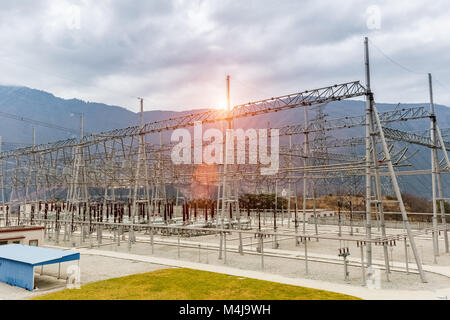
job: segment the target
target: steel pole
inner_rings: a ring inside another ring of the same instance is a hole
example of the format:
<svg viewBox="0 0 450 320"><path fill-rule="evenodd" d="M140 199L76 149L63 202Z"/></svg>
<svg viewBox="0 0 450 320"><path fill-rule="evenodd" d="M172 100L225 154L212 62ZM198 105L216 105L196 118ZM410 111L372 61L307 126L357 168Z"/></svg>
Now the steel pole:
<svg viewBox="0 0 450 320"><path fill-rule="evenodd" d="M408 219L408 218L397 179L394 169L389 151L379 117L378 112L375 105L373 105L373 111L376 121L377 126L379 130L380 138L383 148L388 166L389 171L394 189L397 199L399 203L400 209L404 223L410 243L416 262L422 282L427 283L420 258L418 254L414 238Z"/></svg>
<svg viewBox="0 0 450 320"><path fill-rule="evenodd" d="M372 116L371 108L372 102L373 97L370 88L370 72L369 57L368 38L366 37L364 42L365 50L365 64L366 86L367 91L366 98L366 131L365 129L366 137L366 149L365 147L366 155L366 167L365 171L366 193L365 197L366 205L366 236L368 241L366 246L367 264L368 268L372 266L372 249L370 241L372 237L371 224L371 162L370 160L371 156L370 152L371 148L370 125L371 121L370 120Z"/></svg>
<svg viewBox="0 0 450 320"><path fill-rule="evenodd" d="M437 256L439 256L438 232L437 219L437 212L436 179L437 171L439 166L438 159L436 140L436 118L434 110L434 106L432 84L432 77L430 73L428 73L429 92L430 98L430 114L431 112L430 121L430 136L433 146L431 151L432 185L432 199L433 215L432 219L433 229L432 237L433 239L434 259L434 263L437 263Z"/></svg>

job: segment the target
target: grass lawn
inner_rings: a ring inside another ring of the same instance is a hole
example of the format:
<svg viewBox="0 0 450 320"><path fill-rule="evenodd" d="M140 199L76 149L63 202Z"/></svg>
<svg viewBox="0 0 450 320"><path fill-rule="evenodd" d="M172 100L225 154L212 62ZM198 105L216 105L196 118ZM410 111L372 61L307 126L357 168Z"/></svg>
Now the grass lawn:
<svg viewBox="0 0 450 320"><path fill-rule="evenodd" d="M358 298L343 294L259 280L183 268L169 268L152 272L105 280L84 285L79 289L68 289L33 298L37 300L184 300L226 300L230 299L257 300L353 300Z"/></svg>

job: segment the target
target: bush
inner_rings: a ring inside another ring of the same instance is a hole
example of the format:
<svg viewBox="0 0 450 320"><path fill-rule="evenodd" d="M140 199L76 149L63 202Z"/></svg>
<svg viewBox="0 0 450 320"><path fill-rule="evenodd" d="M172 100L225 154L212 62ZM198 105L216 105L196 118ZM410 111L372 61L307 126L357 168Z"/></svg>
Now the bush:
<svg viewBox="0 0 450 320"><path fill-rule="evenodd" d="M429 201L427 198L415 196L411 194L407 193L403 193L402 196L404 204L409 207L409 211L412 212L423 213L427 213L432 212L432 201Z"/></svg>
<svg viewBox="0 0 450 320"><path fill-rule="evenodd" d="M448 202L444 202L444 205L445 213L450 213L450 204ZM437 204L438 211L439 213L441 209L440 206L440 201L438 201Z"/></svg>
<svg viewBox="0 0 450 320"><path fill-rule="evenodd" d="M250 207L252 209L275 209L275 194L246 194L241 196L239 200L241 208L246 208ZM277 199L277 208L280 209L282 208L287 209L287 199L279 196Z"/></svg>

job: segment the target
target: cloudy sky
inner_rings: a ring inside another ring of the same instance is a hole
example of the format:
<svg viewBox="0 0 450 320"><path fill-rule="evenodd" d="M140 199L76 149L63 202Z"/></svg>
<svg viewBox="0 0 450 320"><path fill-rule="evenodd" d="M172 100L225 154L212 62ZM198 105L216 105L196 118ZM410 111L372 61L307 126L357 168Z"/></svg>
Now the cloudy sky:
<svg viewBox="0 0 450 320"><path fill-rule="evenodd" d="M75 98L123 106L134 111L138 110L138 97L145 97L145 110L156 109L179 110L206 107L219 107L225 104L225 78L228 73L231 77L232 103L236 104L354 80L364 81L363 46L364 35L371 41L372 85L378 102L428 102L427 72L431 72L436 80L434 84L436 103L450 105L450 3L446 1L301 1L297 0L171 1L164 0L120 1L107 0L87 1L80 0L24 1L1 1L0 6L0 83L26 86L47 91L65 98Z"/></svg>

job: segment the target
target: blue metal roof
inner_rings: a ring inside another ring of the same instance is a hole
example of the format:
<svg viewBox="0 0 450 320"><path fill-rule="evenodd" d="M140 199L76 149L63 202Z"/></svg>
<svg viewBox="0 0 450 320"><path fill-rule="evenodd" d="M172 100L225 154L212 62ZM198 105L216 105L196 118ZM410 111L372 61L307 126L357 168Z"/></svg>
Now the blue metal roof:
<svg viewBox="0 0 450 320"><path fill-rule="evenodd" d="M72 251L68 251L32 246L23 245L17 244L11 244L7 245L0 245L0 259L6 259L36 266L57 263L68 261L76 260L80 260L80 254Z"/></svg>

